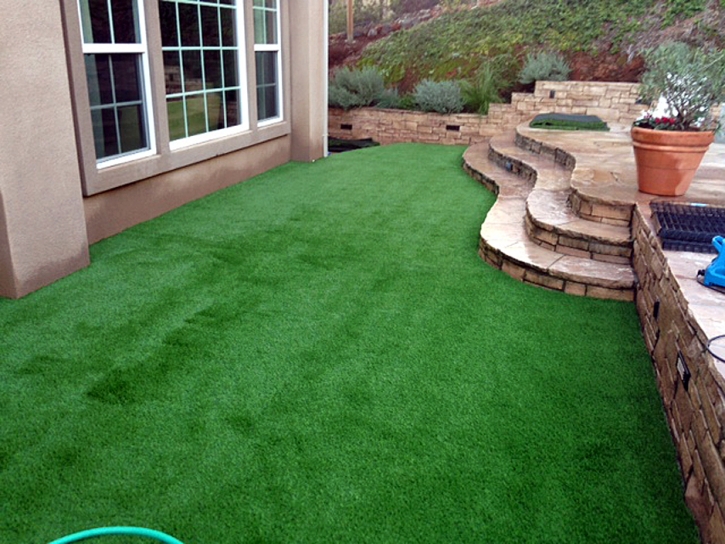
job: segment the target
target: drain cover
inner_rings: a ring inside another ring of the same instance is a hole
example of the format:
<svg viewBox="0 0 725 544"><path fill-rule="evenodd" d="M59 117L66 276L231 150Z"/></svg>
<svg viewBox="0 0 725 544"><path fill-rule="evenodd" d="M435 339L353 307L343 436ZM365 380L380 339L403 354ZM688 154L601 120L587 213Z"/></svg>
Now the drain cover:
<svg viewBox="0 0 725 544"><path fill-rule="evenodd" d="M696 204L679 204L664 202L652 202L650 206L653 212L653 219L664 250L670 250L695 252L704 253L718 253L712 244L712 240L716 235L725 236L725 208Z"/></svg>

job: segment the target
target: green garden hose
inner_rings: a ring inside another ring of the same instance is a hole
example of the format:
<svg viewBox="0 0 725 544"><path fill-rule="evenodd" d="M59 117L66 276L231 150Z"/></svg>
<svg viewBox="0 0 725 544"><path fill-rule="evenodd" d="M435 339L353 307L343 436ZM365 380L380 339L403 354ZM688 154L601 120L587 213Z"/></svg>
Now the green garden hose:
<svg viewBox="0 0 725 544"><path fill-rule="evenodd" d="M83 531L69 535L53 541L49 544L69 544L89 539L104 536L121 535L147 537L156 540L165 544L183 544L182 542L168 535L161 532L149 529L136 527L102 527Z"/></svg>

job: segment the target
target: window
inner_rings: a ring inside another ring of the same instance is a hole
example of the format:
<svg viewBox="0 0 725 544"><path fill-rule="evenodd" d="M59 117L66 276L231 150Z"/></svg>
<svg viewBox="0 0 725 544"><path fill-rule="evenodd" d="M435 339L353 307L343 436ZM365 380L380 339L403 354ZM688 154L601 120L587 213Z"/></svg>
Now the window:
<svg viewBox="0 0 725 544"><path fill-rule="evenodd" d="M257 112L259 121L268 121L281 117L280 83L281 79L280 74L281 67L280 56L279 23L279 12L276 0L254 0L253 6L254 18L255 52L257 95Z"/></svg>
<svg viewBox="0 0 725 544"><path fill-rule="evenodd" d="M143 26L143 13L138 4L139 0L80 0L79 4L83 39L83 51L85 63L96 156L99 164L116 164L128 156L145 150L152 151L152 137L148 120L148 58L144 34L140 30Z"/></svg>
<svg viewBox="0 0 725 544"><path fill-rule="evenodd" d="M241 25L237 23L243 19L234 0L159 0L159 9L166 93L166 102L170 140L180 140L238 126L242 124L242 63L239 44L243 42Z"/></svg>
<svg viewBox="0 0 725 544"><path fill-rule="evenodd" d="M87 91L73 94L79 116L77 120L80 157L84 172L84 193L91 195L289 134L291 125L283 120L283 80L281 22L289 9L278 0L60 0L70 33L72 78L77 72L85 76ZM258 123L252 128L249 106L256 91L258 100ZM250 73L252 61L256 63L256 72Z"/></svg>

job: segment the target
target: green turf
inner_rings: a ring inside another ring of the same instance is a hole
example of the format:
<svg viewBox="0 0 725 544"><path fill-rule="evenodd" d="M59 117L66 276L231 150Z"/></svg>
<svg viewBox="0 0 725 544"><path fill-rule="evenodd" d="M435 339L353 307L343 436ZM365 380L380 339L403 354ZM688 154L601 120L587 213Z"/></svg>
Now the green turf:
<svg viewBox="0 0 725 544"><path fill-rule="evenodd" d="M494 198L460 170L461 148L409 145L370 148L306 164L290 164L145 223L92 247L92 266L19 301L0 300L0 543L40 544L78 530L105 525L139 525L168 532L188 544L387 542L556 543L696 543L698 534L683 502L676 461L633 304L573 297L521 284L484 264L476 255L478 228Z"/></svg>

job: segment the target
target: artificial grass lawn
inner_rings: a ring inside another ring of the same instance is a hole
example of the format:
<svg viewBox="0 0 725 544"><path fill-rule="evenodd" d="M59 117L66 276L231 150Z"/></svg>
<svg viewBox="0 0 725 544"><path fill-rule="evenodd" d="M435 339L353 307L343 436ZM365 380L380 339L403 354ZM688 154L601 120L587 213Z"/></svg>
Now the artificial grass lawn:
<svg viewBox="0 0 725 544"><path fill-rule="evenodd" d="M188 544L262 542L695 543L698 534L684 505L675 457L633 304L579 298L524 285L487 266L476 255L478 228L494 198L460 170L461 148L401 145L356 151L308 164L289 164L92 246L92 266L19 301L0 300L0 543L41 544L74 531L105 525L139 525L168 532Z"/></svg>

